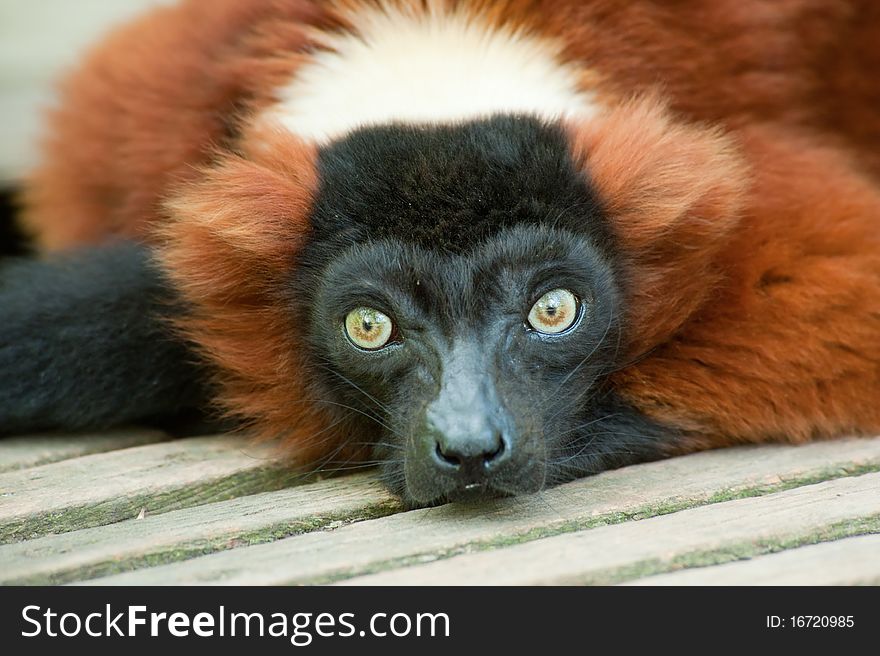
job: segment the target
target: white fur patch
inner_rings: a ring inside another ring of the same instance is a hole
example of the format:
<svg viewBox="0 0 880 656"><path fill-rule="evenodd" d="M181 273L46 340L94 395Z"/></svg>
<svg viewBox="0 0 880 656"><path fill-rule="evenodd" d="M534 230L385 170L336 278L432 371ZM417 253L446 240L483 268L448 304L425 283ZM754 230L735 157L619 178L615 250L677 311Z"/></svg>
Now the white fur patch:
<svg viewBox="0 0 880 656"><path fill-rule="evenodd" d="M549 119L569 117L589 118L599 112L591 94L578 88L579 70L558 61L558 47L550 41L505 29L491 27L480 18L439 8L434 1L427 10L403 9L398 6L377 6L359 11L351 18L359 33L323 34L322 41L330 50L320 52L298 69L293 80L276 94L281 102L269 108L264 116L278 122L293 133L320 144L342 136L358 127L399 122L422 124L453 123L500 113L530 114Z"/></svg>

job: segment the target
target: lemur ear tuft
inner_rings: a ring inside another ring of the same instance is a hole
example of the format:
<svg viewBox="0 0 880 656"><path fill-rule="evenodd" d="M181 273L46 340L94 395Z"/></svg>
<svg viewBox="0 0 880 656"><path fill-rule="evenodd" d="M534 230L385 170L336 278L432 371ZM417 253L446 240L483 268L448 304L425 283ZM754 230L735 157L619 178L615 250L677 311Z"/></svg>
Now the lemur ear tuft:
<svg viewBox="0 0 880 656"><path fill-rule="evenodd" d="M627 321L628 349L631 354L644 352L671 336L703 303L722 274L716 265L716 256L738 222L749 186L748 170L730 139L716 129L677 122L661 101L652 94L630 100L581 125L571 126L573 152L600 197L622 253L623 282L628 308Z"/></svg>
<svg viewBox="0 0 880 656"><path fill-rule="evenodd" d="M235 251L236 259L250 255L260 258L264 266L289 266L288 257L296 251L307 229L309 213L317 184L314 147L299 140L285 131L265 128L246 132L239 146L240 154L222 153L195 181L177 189L164 204L171 221L165 236L174 241L191 241L195 237L222 242ZM195 233L190 236L185 233L189 230Z"/></svg>
<svg viewBox="0 0 880 656"><path fill-rule="evenodd" d="M187 305L187 315L177 323L180 330L215 367L220 404L227 413L246 421L257 436L280 439L287 452L303 463L334 450L333 436L321 430L328 424L320 409L312 406L306 384L310 378L300 342L295 304L289 293L291 271L308 232L310 212L316 191L315 148L284 132L266 129L247 133L238 154L223 154L210 166L201 171L198 179L179 188L165 204L168 222L161 230L157 251L160 263Z"/></svg>

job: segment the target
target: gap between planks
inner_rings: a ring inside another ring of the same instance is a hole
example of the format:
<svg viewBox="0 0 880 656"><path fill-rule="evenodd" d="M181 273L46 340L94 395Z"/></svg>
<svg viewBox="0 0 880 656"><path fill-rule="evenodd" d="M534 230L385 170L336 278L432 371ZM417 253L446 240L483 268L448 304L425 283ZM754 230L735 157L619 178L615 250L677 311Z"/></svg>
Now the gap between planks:
<svg viewBox="0 0 880 656"><path fill-rule="evenodd" d="M258 494L121 522L113 525L97 527L0 546L0 562L5 563L0 575L0 585L57 584L167 562L227 549L264 542L305 532L336 527L345 523L385 515L400 509L400 503L370 474L356 474L283 490Z"/></svg>
<svg viewBox="0 0 880 656"><path fill-rule="evenodd" d="M765 496L729 501L638 521L557 536L487 553L469 554L433 563L366 576L345 583L363 585L441 585L445 584L516 585L554 585L607 584L694 563L711 556L728 559L779 550L807 542L831 539L849 531L864 532L880 530L880 472L827 481Z"/></svg>
<svg viewBox="0 0 880 656"><path fill-rule="evenodd" d="M470 504L455 504L407 512L344 526L335 530L303 534L265 544L234 549L186 561L95 579L97 584L277 584L325 582L452 556L468 551L489 549L600 525L677 511L683 508L772 491L880 468L880 438L816 443L800 447L784 446L747 447L710 452L625 468L550 489L538 495Z"/></svg>
<svg viewBox="0 0 880 656"><path fill-rule="evenodd" d="M288 465L276 458L271 448L254 446L240 435L189 438L74 458L54 463L0 474L0 544L83 528L108 524L136 517L142 508L149 513L157 513L284 487L299 478Z"/></svg>
<svg viewBox="0 0 880 656"><path fill-rule="evenodd" d="M125 429L93 434L45 434L11 437L0 439L0 473L43 465L88 455L167 441L173 439L170 435L156 430L134 429Z"/></svg>
<svg viewBox="0 0 880 656"><path fill-rule="evenodd" d="M714 566L692 568L630 581L623 585L806 585L880 585L880 534L872 534L805 546L781 552Z"/></svg>

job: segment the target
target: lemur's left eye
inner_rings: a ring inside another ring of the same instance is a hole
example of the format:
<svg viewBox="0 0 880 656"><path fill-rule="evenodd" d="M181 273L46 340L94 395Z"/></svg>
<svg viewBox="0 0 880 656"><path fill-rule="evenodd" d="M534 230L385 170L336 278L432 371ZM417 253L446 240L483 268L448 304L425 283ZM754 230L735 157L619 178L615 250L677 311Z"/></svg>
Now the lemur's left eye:
<svg viewBox="0 0 880 656"><path fill-rule="evenodd" d="M372 351L380 349L387 345L391 339L395 327L392 321L386 314L371 308L361 307L354 310L347 315L345 321L345 331L348 338L355 346L361 349Z"/></svg>
<svg viewBox="0 0 880 656"><path fill-rule="evenodd" d="M574 324L578 316L578 299L572 292L559 288L551 291L543 295L532 307L528 316L528 322L533 329L541 333L553 335L564 332Z"/></svg>

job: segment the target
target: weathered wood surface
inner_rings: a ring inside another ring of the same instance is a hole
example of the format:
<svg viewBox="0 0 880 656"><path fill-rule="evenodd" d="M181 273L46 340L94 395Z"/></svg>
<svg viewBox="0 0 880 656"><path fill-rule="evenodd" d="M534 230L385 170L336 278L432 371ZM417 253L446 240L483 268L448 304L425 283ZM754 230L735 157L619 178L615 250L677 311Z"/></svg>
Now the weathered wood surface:
<svg viewBox="0 0 880 656"><path fill-rule="evenodd" d="M77 457L166 441L172 438L159 430L141 430L123 430L97 434L66 435L60 434L37 435L0 439L0 473L42 465Z"/></svg>
<svg viewBox="0 0 880 656"><path fill-rule="evenodd" d="M626 585L872 585L880 585L880 534L873 534L811 545L750 559L715 566L694 568L635 580Z"/></svg>
<svg viewBox="0 0 880 656"><path fill-rule="evenodd" d="M186 561L96 579L94 583L127 585L189 583L260 584L321 583L448 557L472 550L486 550L601 525L672 512L692 506L783 489L833 477L877 469L880 464L880 439L819 443L804 447L771 447L722 450L626 468L554 488L534 496L471 504L457 504L402 513L325 531L299 535L266 544L230 550Z"/></svg>
<svg viewBox="0 0 880 656"><path fill-rule="evenodd" d="M160 563L271 540L313 530L333 528L344 523L384 515L399 509L399 503L370 475L359 474L278 491L258 494L137 519L129 519L110 526L97 527L0 546L0 562L5 563L0 578L1 584L41 584L60 583Z"/></svg>
<svg viewBox="0 0 880 656"><path fill-rule="evenodd" d="M750 576L757 582L767 580L776 558L784 556L779 575L786 582L876 581L875 567L823 568L804 544L880 531L880 438L817 443L801 447L773 446L720 450L608 472L527 497L407 511L379 485L373 472L309 483L275 458L270 450L255 448L239 437L192 438L166 442L161 434L119 432L88 443L85 435L47 450L39 440L0 440L0 519L0 583L176 584L181 583L530 583L643 581L648 584L679 576ZM843 564L847 553L867 554L871 544L850 538L816 545ZM752 574L725 574L729 568L747 567Z"/></svg>
<svg viewBox="0 0 880 656"><path fill-rule="evenodd" d="M53 533L112 523L137 516L141 508L150 513L157 513L270 489L279 489L295 478L289 469L277 461L269 449L254 447L241 437L223 436L191 438L79 457L54 463L0 474L0 543L6 543Z"/></svg>
<svg viewBox="0 0 880 656"><path fill-rule="evenodd" d="M875 518L865 530L880 528L880 472L856 477L833 480L764 496L720 503L648 519L552 537L500 550L466 555L416 567L363 577L348 582L366 585L538 585L605 584L628 579L646 572L658 571L711 559L753 554L810 540L825 535L831 536L864 518Z"/></svg>

